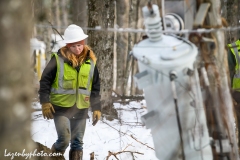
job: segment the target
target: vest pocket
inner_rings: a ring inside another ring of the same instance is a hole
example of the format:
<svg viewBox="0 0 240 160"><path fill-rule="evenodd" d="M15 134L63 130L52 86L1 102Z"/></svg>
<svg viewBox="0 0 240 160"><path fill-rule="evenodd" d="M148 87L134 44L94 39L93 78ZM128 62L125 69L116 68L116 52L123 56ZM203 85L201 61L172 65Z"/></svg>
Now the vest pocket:
<svg viewBox="0 0 240 160"><path fill-rule="evenodd" d="M66 89L72 89L73 87L73 80L66 80L68 81L64 81L63 84L63 88Z"/></svg>
<svg viewBox="0 0 240 160"><path fill-rule="evenodd" d="M74 77L72 76L64 76L63 84L63 88L66 89L71 89L76 88L76 81Z"/></svg>
<svg viewBox="0 0 240 160"><path fill-rule="evenodd" d="M84 73L82 74L80 74L79 79L79 87L82 87L87 88L88 78L88 74Z"/></svg>
<svg viewBox="0 0 240 160"><path fill-rule="evenodd" d="M79 94L78 97L78 103L77 107L80 109L89 108L90 104L90 96L89 95Z"/></svg>

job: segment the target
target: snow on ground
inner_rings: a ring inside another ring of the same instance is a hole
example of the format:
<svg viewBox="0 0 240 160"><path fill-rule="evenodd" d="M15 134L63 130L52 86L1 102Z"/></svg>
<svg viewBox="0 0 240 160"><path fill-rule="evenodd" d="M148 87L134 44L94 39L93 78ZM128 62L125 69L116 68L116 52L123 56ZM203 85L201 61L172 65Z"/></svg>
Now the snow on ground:
<svg viewBox="0 0 240 160"><path fill-rule="evenodd" d="M127 105L122 105L118 103L115 103L114 106L117 110L119 114L120 119L111 121L109 121L104 118L100 121L94 126L92 126L91 117L91 113L89 112L90 119L87 120L86 131L85 131L83 151L84 152L83 159L88 160L90 159L90 153L94 152L95 156L95 160L106 160L109 153L109 151L115 153L125 151L124 153L118 154L116 155L118 159L123 160L131 160L135 158L135 160L157 160L155 153L153 149L154 148L150 129L146 129L142 124L140 117L147 112L145 105L145 100L140 102L131 102ZM52 144L56 141L57 137L53 120L49 120L43 119L41 111L35 111L32 115L32 139L37 142L39 142L51 149ZM39 103L33 103L33 108L37 109L41 107ZM68 147L64 155L65 159L68 160L68 153L70 148ZM112 155L108 160L115 160L116 158Z"/></svg>

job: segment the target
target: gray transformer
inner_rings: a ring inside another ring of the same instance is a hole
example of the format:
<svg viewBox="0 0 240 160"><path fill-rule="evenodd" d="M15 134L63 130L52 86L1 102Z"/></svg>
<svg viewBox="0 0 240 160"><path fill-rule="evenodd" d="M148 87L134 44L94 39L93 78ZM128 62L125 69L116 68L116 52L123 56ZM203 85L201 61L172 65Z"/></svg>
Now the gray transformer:
<svg viewBox="0 0 240 160"><path fill-rule="evenodd" d="M176 160L180 159L189 160L212 160L213 158L212 149L210 144L211 140L209 136L203 104L198 75L194 66L194 65L198 51L195 45L186 40L176 36L161 34L161 21L159 15L158 6L153 5L152 8L154 14L149 13L149 8L145 7L142 9L145 21L144 22L147 29L148 38L135 45L132 52L134 57L138 60L139 72L133 77L139 89L143 89L148 111L148 113L141 118L147 128L151 129L156 155L161 160Z"/></svg>

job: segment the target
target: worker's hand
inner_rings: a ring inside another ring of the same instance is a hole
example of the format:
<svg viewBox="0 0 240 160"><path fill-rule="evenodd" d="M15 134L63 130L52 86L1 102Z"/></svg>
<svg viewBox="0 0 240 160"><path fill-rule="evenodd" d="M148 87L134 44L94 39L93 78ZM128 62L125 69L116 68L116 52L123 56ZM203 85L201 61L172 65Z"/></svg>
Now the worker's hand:
<svg viewBox="0 0 240 160"><path fill-rule="evenodd" d="M93 121L92 125L94 126L98 121L99 120L100 120L101 115L101 111L98 110L94 111L93 112L93 117L92 115Z"/></svg>
<svg viewBox="0 0 240 160"><path fill-rule="evenodd" d="M42 113L44 118L47 119L53 119L53 114L51 113L55 113L55 111L51 103L43 103L42 106Z"/></svg>

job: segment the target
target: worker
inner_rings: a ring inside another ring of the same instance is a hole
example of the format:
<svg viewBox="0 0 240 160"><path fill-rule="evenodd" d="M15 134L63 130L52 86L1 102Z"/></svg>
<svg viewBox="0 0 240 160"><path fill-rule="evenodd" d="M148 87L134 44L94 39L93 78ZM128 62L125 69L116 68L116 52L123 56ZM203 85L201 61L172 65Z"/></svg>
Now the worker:
<svg viewBox="0 0 240 160"><path fill-rule="evenodd" d="M237 41L231 44L228 44L229 49L228 56L228 60L229 70L231 82L232 92L232 96L234 100L234 107L236 112L237 122L237 128L239 133L240 127L240 67L240 40L237 40ZM238 147L240 147L240 135L238 132Z"/></svg>
<svg viewBox="0 0 240 160"><path fill-rule="evenodd" d="M57 153L64 153L70 142L69 160L82 160L83 154L83 140L86 124L86 119L89 118L88 114L88 110L91 105L92 117L95 125L101 117L100 88L100 82L99 73L96 64L96 58L91 48L85 44L85 39L89 36L83 33L82 27L72 24L65 29L64 34L64 40L65 46L59 49L57 53L53 53L51 58L44 70L40 82L39 96L42 109L42 114L45 119L53 119L55 124L56 131L58 136L56 141L52 146L51 151Z"/></svg>

